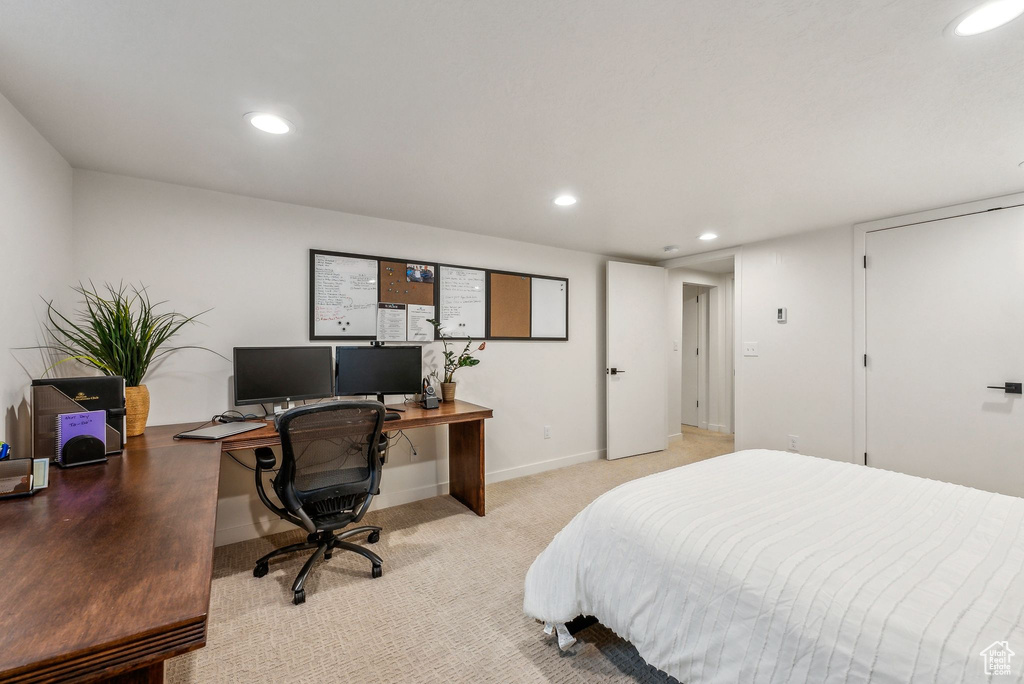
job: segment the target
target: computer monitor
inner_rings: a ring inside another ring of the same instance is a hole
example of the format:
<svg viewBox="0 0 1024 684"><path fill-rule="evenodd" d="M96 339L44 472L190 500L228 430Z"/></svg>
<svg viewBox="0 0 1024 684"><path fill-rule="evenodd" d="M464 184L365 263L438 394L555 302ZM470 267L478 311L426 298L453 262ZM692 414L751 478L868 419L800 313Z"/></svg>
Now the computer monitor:
<svg viewBox="0 0 1024 684"><path fill-rule="evenodd" d="M385 394L414 394L420 392L422 387L422 351L420 346L381 346L359 347L337 346L336 351L336 386L335 391L338 396L359 395L375 395L383 404Z"/></svg>
<svg viewBox="0 0 1024 684"><path fill-rule="evenodd" d="M327 346L300 346L296 347L236 347L233 354L234 372L235 405L287 402L297 400L333 397L331 348Z"/></svg>

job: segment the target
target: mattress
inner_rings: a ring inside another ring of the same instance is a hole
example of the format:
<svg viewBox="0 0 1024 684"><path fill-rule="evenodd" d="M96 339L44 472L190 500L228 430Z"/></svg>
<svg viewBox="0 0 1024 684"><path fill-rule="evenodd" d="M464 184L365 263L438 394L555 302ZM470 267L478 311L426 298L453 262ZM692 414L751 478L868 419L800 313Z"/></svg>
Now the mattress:
<svg viewBox="0 0 1024 684"><path fill-rule="evenodd" d="M783 452L750 449L634 480L607 492L581 511L534 561L525 579L524 610L528 616L556 625L589 614L632 644L647 662L687 684L706 682L1024 682L1024 500L888 471Z"/></svg>

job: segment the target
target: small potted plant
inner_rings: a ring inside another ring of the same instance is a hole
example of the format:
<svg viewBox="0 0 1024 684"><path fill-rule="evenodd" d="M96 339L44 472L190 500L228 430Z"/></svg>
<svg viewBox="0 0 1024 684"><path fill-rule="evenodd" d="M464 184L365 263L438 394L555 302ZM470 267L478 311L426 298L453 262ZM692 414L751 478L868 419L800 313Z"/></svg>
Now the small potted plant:
<svg viewBox="0 0 1024 684"><path fill-rule="evenodd" d="M441 394L443 402L455 401L456 383L453 376L459 368L476 366L481 362L472 355L476 351L484 350L487 342L481 342L476 348L471 351L474 341L470 338L460 354L456 355L449 342L452 338L444 332L438 321L433 319L429 321L434 327L444 346L443 356L444 360L443 378L441 384Z"/></svg>
<svg viewBox="0 0 1024 684"><path fill-rule="evenodd" d="M59 312L51 300L47 302L47 311L53 343L42 347L66 356L54 366L73 359L93 367L108 376L123 376L126 384L126 437L144 434L150 406L149 390L142 382L152 363L167 354L186 348L209 349L194 346L172 347L163 346L185 325L191 323L204 312L191 316L173 312L156 313L155 309L165 302L151 303L144 286L106 285L106 294L101 294L91 282L89 288L82 285L71 288L84 297L85 308L71 318Z"/></svg>

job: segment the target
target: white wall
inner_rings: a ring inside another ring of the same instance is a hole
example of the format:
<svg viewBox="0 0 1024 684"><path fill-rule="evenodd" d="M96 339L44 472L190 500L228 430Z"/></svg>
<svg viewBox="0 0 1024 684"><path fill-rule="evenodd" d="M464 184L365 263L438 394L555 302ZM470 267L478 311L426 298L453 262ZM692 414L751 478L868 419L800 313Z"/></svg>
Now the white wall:
<svg viewBox="0 0 1024 684"><path fill-rule="evenodd" d="M74 173L75 276L83 279L144 282L154 298L167 299L180 312L193 313L212 307L199 325L184 332L179 342L206 346L229 357L233 346L308 344L308 248L317 248L566 276L570 279L570 342L489 342L478 367L459 372L459 398L494 408L495 416L486 426L488 480L493 481L603 456L604 441L604 258L597 255L280 203L77 169ZM231 363L205 351L184 351L170 357L146 379L152 395L151 424L202 421L229 408ZM392 452L383 480L381 506L442 494L447 483L446 432L442 427L409 431L421 457L414 462L405 443ZM274 530L269 516L253 494L252 474L224 457L218 518L218 542L226 543ZM543 425L551 425L552 438L543 440Z"/></svg>
<svg viewBox="0 0 1024 684"><path fill-rule="evenodd" d="M72 234L72 171L67 162L14 108L7 99L0 95L0 271L3 285L0 300L0 405L4 413L0 426L0 439L11 443L16 456L30 456L31 426L28 401L30 378L39 376L49 363L47 357L37 351L21 351L16 348L44 343L42 322L45 318L45 304L41 298L62 300L74 297L66 287L74 284L71 244Z"/></svg>
<svg viewBox="0 0 1024 684"><path fill-rule="evenodd" d="M740 264L740 327L735 340L740 349L745 342L758 342L759 357L739 359L736 376L736 448L788 449L788 435L798 435L800 452L845 461L857 461L853 456L853 227L816 231L743 246ZM780 324L775 321L775 308L788 307L788 323Z"/></svg>

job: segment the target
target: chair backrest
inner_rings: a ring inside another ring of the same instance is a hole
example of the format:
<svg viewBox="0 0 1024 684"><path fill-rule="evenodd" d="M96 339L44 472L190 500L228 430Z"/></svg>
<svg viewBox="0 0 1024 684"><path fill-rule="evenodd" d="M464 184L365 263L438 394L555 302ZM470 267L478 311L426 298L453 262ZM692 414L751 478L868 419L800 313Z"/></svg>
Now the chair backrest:
<svg viewBox="0 0 1024 684"><path fill-rule="evenodd" d="M379 485L381 471L380 444L385 412L384 405L375 401L346 401L317 404L295 408L282 415L278 425L282 448L282 463L274 482L275 491L287 510L307 522L306 517L317 529L344 524L361 518Z"/></svg>

